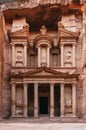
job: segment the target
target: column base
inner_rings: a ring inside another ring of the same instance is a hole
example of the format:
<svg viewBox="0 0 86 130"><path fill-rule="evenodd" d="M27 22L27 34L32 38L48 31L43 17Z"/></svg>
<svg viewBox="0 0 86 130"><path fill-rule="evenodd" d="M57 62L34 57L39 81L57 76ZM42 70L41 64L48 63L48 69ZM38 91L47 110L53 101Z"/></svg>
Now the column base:
<svg viewBox="0 0 86 130"><path fill-rule="evenodd" d="M10 116L13 118L27 118L22 115L16 115L14 116ZM27 115L27 117L28 117L28 116Z"/></svg>
<svg viewBox="0 0 86 130"><path fill-rule="evenodd" d="M22 117L27 118L29 116L24 116Z"/></svg>
<svg viewBox="0 0 86 130"><path fill-rule="evenodd" d="M50 118L54 118L56 116L50 116Z"/></svg>
<svg viewBox="0 0 86 130"><path fill-rule="evenodd" d="M62 117L66 117L63 115L59 116Z"/></svg>
<svg viewBox="0 0 86 130"><path fill-rule="evenodd" d="M78 117L75 115L62 115L59 117L63 118L61 117L65 118L69 118Z"/></svg>
<svg viewBox="0 0 86 130"><path fill-rule="evenodd" d="M34 116L34 118L38 118L40 116Z"/></svg>

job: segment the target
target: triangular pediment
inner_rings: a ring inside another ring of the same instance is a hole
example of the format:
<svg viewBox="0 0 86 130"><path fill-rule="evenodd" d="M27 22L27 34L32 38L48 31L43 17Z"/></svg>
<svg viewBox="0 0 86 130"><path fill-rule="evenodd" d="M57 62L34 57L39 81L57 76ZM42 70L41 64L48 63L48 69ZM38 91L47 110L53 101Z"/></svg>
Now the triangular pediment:
<svg viewBox="0 0 86 130"><path fill-rule="evenodd" d="M9 36L12 38L17 38L20 37L18 38L22 37L20 38L27 37L28 37L29 33L28 27L24 27L23 29L13 32L9 32Z"/></svg>
<svg viewBox="0 0 86 130"><path fill-rule="evenodd" d="M38 69L37 69L23 73L22 72L22 76L31 77L37 77L37 76L41 78L43 75L43 77L47 77L51 76L52 78L52 76L57 77L55 76L60 77L65 76L65 73L58 71L56 71L50 68L40 68ZM67 72L66 74L68 74Z"/></svg>
<svg viewBox="0 0 86 130"><path fill-rule="evenodd" d="M33 72L29 75L32 76L40 76L38 75L45 76L51 76L55 75L55 74L48 72L44 71L46 70L42 70L39 72Z"/></svg>
<svg viewBox="0 0 86 130"><path fill-rule="evenodd" d="M42 67L39 68L35 68L31 70L32 69L30 69L25 72L20 72L20 70L17 74L15 73L11 73L11 77L20 78L18 77L25 78L23 77L30 78L51 78L49 77L54 78L69 78L70 77L71 78L78 77L79 73L78 75L77 70L75 74L75 72L71 74L68 72L63 72L53 69L45 67L44 68Z"/></svg>

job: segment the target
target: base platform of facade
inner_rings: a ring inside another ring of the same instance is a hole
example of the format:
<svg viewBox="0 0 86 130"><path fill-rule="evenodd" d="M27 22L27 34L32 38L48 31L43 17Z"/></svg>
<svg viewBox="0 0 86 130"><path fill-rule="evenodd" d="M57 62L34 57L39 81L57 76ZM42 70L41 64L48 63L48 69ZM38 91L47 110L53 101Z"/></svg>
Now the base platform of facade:
<svg viewBox="0 0 86 130"><path fill-rule="evenodd" d="M82 118L74 117L52 117L54 118L50 117L37 117L39 118L30 117L26 118L22 117L23 118L17 117L13 117L15 118L11 117L8 119L1 119L0 122L9 123L86 123L86 119Z"/></svg>

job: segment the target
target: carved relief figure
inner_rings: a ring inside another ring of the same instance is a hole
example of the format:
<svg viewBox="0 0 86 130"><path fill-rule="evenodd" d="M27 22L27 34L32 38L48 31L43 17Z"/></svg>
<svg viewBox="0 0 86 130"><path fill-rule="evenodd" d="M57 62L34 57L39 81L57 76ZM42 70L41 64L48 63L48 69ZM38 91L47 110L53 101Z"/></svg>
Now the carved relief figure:
<svg viewBox="0 0 86 130"><path fill-rule="evenodd" d="M72 65L72 47L70 46L65 46L64 54L65 52L64 57L65 63L65 67L71 67Z"/></svg>
<svg viewBox="0 0 86 130"><path fill-rule="evenodd" d="M16 66L23 66L23 48L21 47L19 48L18 46L16 49Z"/></svg>

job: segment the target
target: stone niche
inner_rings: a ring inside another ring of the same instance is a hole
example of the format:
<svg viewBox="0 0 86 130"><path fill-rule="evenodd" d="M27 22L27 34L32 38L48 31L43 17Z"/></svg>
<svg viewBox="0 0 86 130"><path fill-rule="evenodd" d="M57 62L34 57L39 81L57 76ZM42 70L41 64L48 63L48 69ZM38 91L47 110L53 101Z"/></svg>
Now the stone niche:
<svg viewBox="0 0 86 130"><path fill-rule="evenodd" d="M24 97L23 90L23 86L19 85L16 87L16 115L19 115L17 116L22 115L23 115L23 108L24 100L23 102Z"/></svg>
<svg viewBox="0 0 86 130"><path fill-rule="evenodd" d="M65 105L65 114L72 114L72 86L70 84L66 84L65 87L65 91L64 89L65 93L64 91L65 95L64 99Z"/></svg>
<svg viewBox="0 0 86 130"><path fill-rule="evenodd" d="M24 66L24 47L21 45L16 45L16 58L15 65L18 67Z"/></svg>
<svg viewBox="0 0 86 130"><path fill-rule="evenodd" d="M72 60L73 62L72 57L73 53L72 55L73 51L72 53L72 45L65 45L64 48L64 66L67 67L72 67L73 65Z"/></svg>

